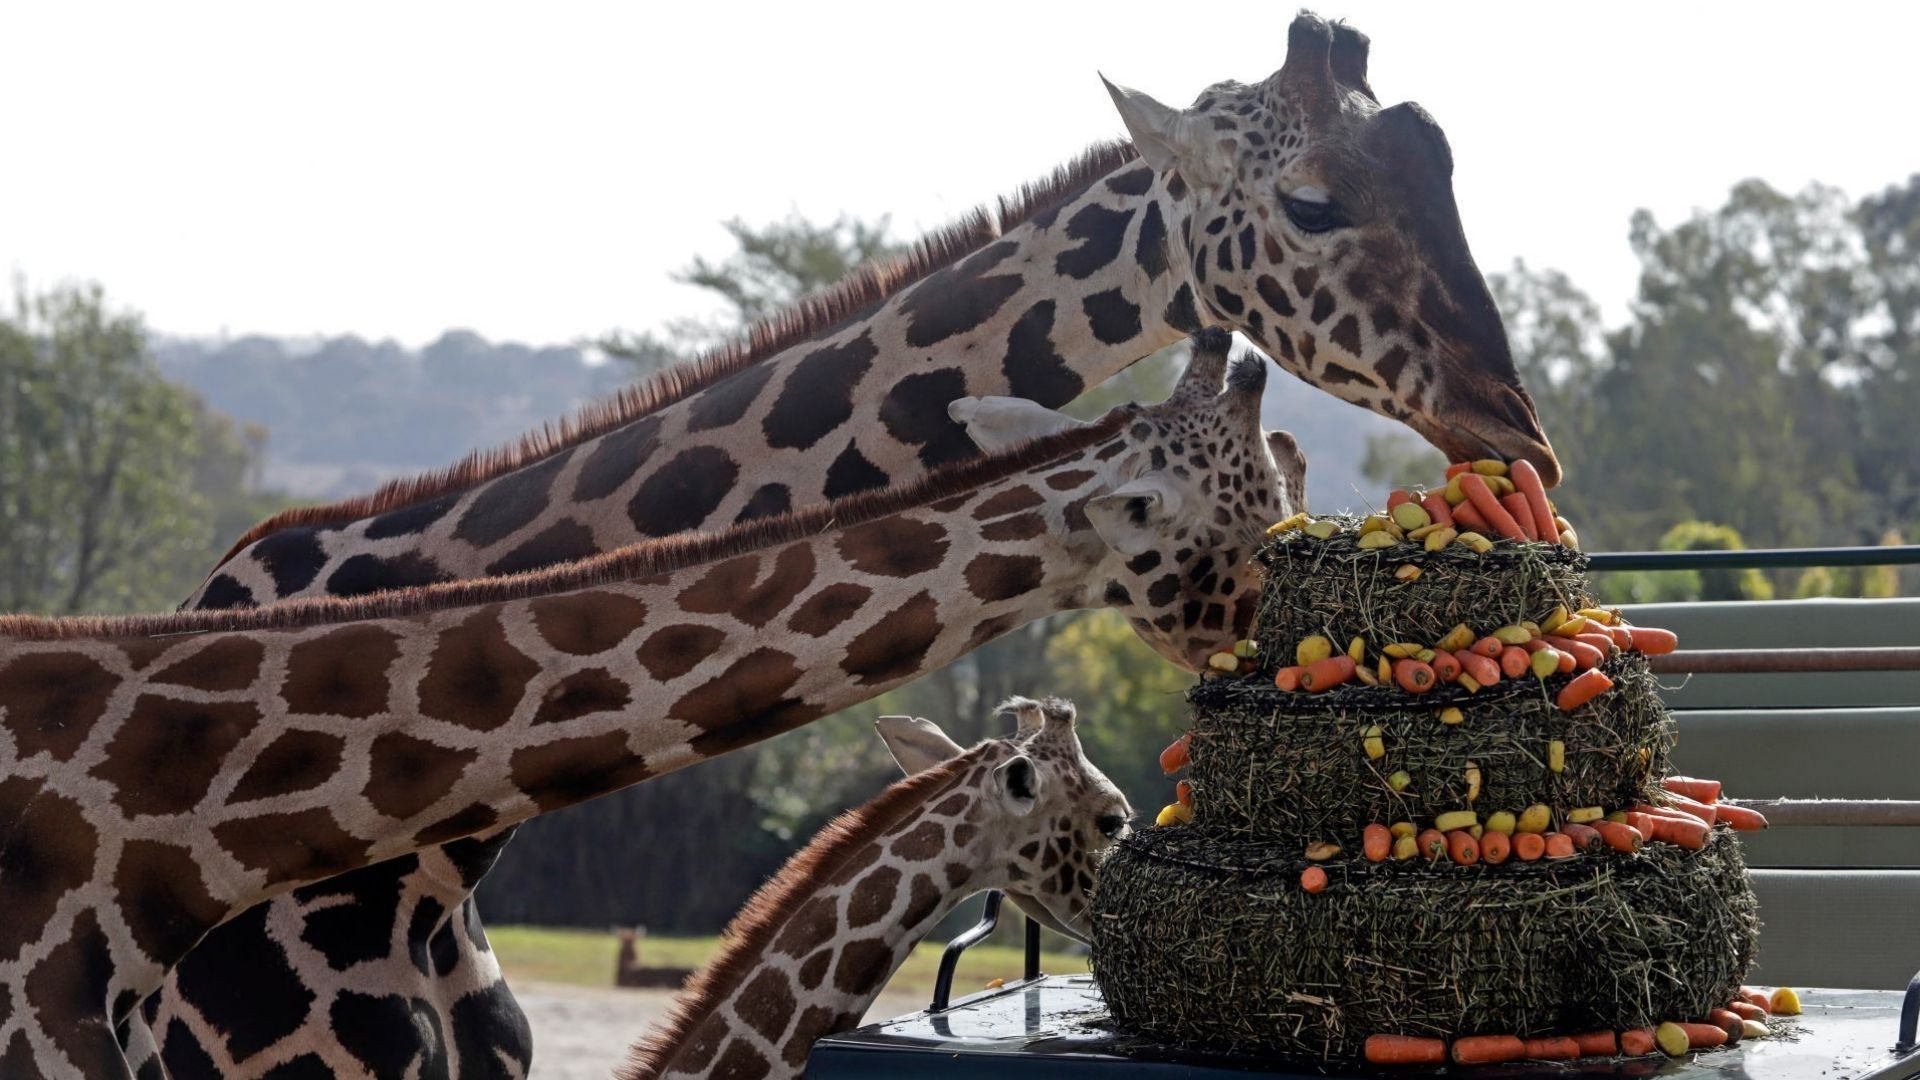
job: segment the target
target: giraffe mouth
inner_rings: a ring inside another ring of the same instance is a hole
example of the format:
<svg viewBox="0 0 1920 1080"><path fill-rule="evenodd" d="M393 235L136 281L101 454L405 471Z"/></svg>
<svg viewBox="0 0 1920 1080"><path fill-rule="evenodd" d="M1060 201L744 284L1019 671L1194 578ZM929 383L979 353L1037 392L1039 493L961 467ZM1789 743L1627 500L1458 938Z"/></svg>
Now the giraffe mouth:
<svg viewBox="0 0 1920 1080"><path fill-rule="evenodd" d="M1086 945L1091 945L1089 932L1068 923L1057 916L1041 901L1027 894L1009 891L1008 895L1025 915L1047 929Z"/></svg>
<svg viewBox="0 0 1920 1080"><path fill-rule="evenodd" d="M1543 434L1504 426L1489 434L1457 421L1429 421L1414 416L1408 422L1417 432L1454 462L1488 458L1506 461L1527 460L1540 472L1545 487L1553 487L1559 483L1562 473L1555 453Z"/></svg>

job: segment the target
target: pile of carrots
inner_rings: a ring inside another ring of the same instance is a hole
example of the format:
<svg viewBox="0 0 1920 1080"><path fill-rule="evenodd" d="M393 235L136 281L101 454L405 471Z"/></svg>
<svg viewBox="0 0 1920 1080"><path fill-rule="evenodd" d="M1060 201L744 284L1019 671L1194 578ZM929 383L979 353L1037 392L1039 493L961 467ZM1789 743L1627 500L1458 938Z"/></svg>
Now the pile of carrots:
<svg viewBox="0 0 1920 1080"><path fill-rule="evenodd" d="M1375 1064L1490 1064L1529 1060L1565 1061L1591 1057L1638 1056L1660 1052L1674 1058L1691 1050L1733 1046L1745 1038L1763 1038L1771 1033L1764 1019L1770 1015L1798 1015L1801 1010L1797 993L1789 987L1778 987L1770 994L1743 986L1735 1000L1696 1022L1667 1021L1655 1027L1527 1039L1512 1035L1477 1035L1451 1039L1391 1034L1374 1034L1365 1042L1365 1061Z"/></svg>
<svg viewBox="0 0 1920 1080"><path fill-rule="evenodd" d="M1491 550L1495 540L1553 543L1578 550L1578 533L1552 506L1537 470L1530 463L1486 459L1449 465L1444 486L1434 489L1396 490L1390 494L1385 512L1368 516L1359 528L1361 549L1389 549L1406 542L1419 542L1426 551L1436 552L1457 544L1483 554ZM1341 531L1339 523L1299 513L1273 525L1267 532L1271 537L1298 529L1322 541ZM1403 580L1418 576L1418 567L1400 567Z"/></svg>

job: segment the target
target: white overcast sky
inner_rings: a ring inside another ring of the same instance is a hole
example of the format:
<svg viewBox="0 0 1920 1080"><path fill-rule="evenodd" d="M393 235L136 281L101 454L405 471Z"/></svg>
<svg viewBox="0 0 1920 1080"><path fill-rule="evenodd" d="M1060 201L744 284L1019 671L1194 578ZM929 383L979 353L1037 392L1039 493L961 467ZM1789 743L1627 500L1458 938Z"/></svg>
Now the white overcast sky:
<svg viewBox="0 0 1920 1080"><path fill-rule="evenodd" d="M699 293L668 278L692 253L726 254L720 219L892 214L896 235L926 230L1121 131L1095 71L1182 106L1219 78L1261 79L1282 62L1292 3L1189 2L725 3L95 3L3 1L0 76L0 268L40 286L65 278L93 278L167 334L358 334L420 344L451 326L538 344L619 328L647 328L704 308ZM1920 171L1920 5L1836 2L1419 4L1345 0L1320 7L1372 36L1372 84L1385 101L1419 100L1450 134L1464 226L1484 270L1521 258L1565 269L1617 313L1634 284L1626 217L1643 205L1670 222L1751 175L1791 189L1818 178L1860 195Z"/></svg>

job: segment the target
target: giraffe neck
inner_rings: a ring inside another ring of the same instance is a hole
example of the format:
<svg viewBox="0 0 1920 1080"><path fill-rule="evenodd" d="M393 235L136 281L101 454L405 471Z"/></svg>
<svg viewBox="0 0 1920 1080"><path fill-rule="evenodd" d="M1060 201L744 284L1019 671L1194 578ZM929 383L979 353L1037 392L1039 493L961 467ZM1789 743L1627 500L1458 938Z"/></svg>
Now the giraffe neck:
<svg viewBox="0 0 1920 1080"><path fill-rule="evenodd" d="M991 768L995 744L988 744L933 771L895 785L874 802L837 821L794 857L749 902L724 933L722 952L687 986L663 1027L638 1045L620 1080L738 1076L797 1077L815 1040L856 1026L896 970L916 946L962 899L990 886L992 843L977 821L979 783Z"/></svg>

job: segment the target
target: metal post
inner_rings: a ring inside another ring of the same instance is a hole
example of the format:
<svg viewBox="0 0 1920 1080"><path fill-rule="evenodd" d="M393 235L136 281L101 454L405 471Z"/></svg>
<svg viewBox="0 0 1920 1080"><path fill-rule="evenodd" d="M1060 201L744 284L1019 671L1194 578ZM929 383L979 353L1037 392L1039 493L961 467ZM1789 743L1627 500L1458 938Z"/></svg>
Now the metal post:
<svg viewBox="0 0 1920 1080"><path fill-rule="evenodd" d="M981 920L971 928L952 939L943 951L938 970L930 1012L941 1012L949 1008L953 978L960 958L966 949L986 938L995 929L1005 894L998 891L988 891L985 896Z"/></svg>

